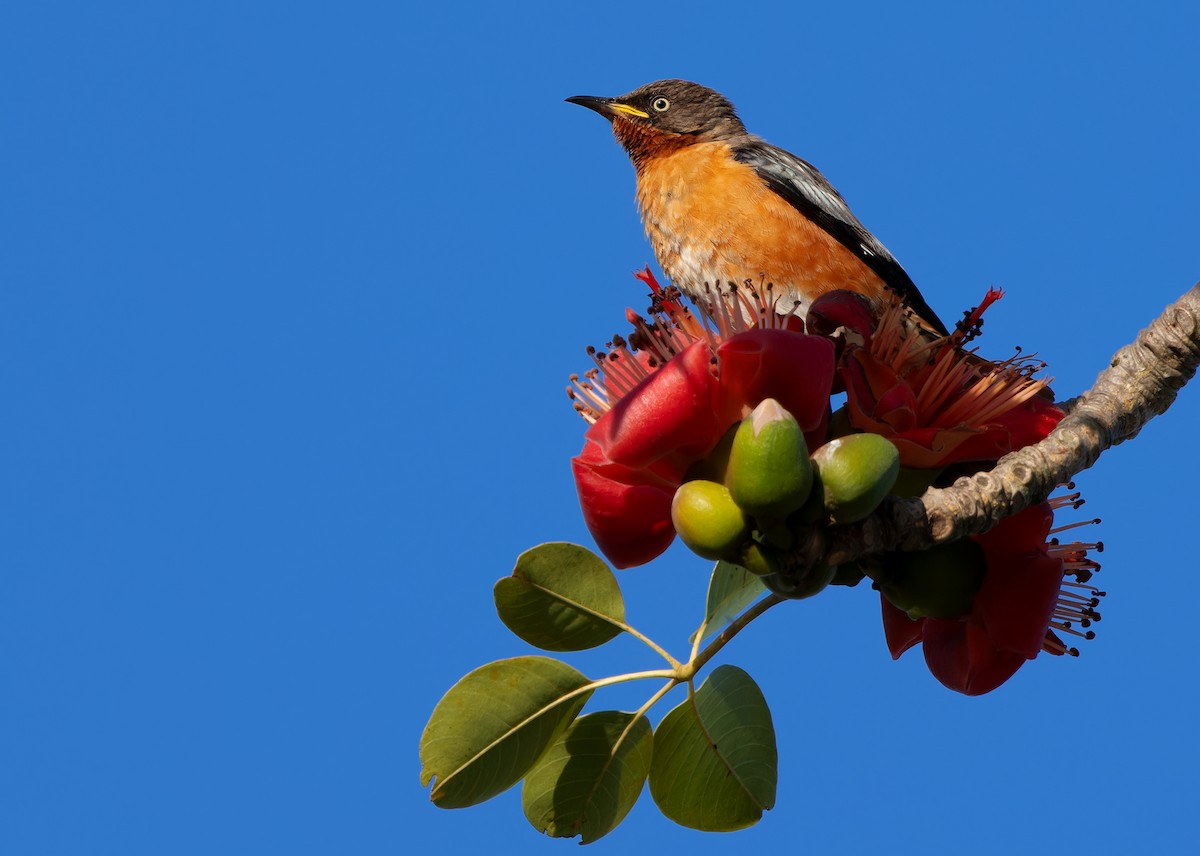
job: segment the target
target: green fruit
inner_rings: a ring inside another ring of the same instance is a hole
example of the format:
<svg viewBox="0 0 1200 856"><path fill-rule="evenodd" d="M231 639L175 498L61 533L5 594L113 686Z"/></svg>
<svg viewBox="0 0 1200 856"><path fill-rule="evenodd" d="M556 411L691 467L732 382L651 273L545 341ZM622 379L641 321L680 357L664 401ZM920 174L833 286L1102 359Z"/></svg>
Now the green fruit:
<svg viewBox="0 0 1200 856"><path fill-rule="evenodd" d="M671 509L672 522L677 533L687 546L700 556L714 560L734 557L749 537L750 527L747 517L733 500L726 486L705 480L695 480L683 483L674 494Z"/></svg>
<svg viewBox="0 0 1200 856"><path fill-rule="evenodd" d="M735 502L745 511L762 522L781 520L802 507L810 495L812 483L812 469L803 432L794 418L775 399L766 399L757 406L738 428L731 448L725 481Z"/></svg>
<svg viewBox="0 0 1200 856"><path fill-rule="evenodd" d="M774 554L769 550L764 548L756 542L752 541L742 547L735 558L730 561L759 576L766 576L780 572L780 566Z"/></svg>
<svg viewBox="0 0 1200 856"><path fill-rule="evenodd" d="M772 524L756 533L758 539L764 544L775 550L788 551L796 545L796 533L785 521Z"/></svg>
<svg viewBox="0 0 1200 856"><path fill-rule="evenodd" d="M808 570L806 574L793 581L797 588L788 596L794 599L801 599L813 596L827 587L833 581L839 566L816 565Z"/></svg>
<svg viewBox="0 0 1200 856"><path fill-rule="evenodd" d="M885 555L883 572L878 581L878 588L884 596L914 619L924 617L952 619L961 617L971 611L976 593L981 585L986 571L986 558L982 548L970 539L963 539L923 551L896 553Z"/></svg>
<svg viewBox="0 0 1200 856"><path fill-rule="evenodd" d="M830 582L831 585L836 585L849 587L853 587L858 585L866 575L859 561L853 561L838 566Z"/></svg>
<svg viewBox="0 0 1200 856"><path fill-rule="evenodd" d="M780 572L764 579L764 583L771 591L790 599L803 599L813 596L826 588L834 578L837 568L824 565L817 565L809 569L801 575Z"/></svg>
<svg viewBox="0 0 1200 856"><path fill-rule="evenodd" d="M822 487L825 506L835 523L842 524L855 522L868 516L891 490L896 481L899 470L899 457L897 449L890 441L876 434L861 433L835 439L818 449L812 457Z"/></svg>

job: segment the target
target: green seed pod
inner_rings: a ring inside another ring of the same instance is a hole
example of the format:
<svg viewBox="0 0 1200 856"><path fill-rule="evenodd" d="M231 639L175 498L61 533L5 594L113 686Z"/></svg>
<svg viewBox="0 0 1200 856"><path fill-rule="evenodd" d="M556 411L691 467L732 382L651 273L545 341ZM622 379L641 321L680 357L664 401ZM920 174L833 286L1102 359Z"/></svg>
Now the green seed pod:
<svg viewBox="0 0 1200 856"><path fill-rule="evenodd" d="M812 457L822 487L825 506L834 522L841 524L856 522L868 516L891 490L896 481L899 470L899 458L897 449L890 441L876 434L861 433L835 439L818 449Z"/></svg>
<svg viewBox="0 0 1200 856"><path fill-rule="evenodd" d="M762 523L782 520L803 506L812 489L812 468L803 432L793 416L775 400L768 398L758 405L739 427L733 441L725 482L735 502L744 510Z"/></svg>
<svg viewBox="0 0 1200 856"><path fill-rule="evenodd" d="M877 587L889 601L915 619L923 617L954 619L969 613L986 571L986 558L982 547L968 538L935 547L925 551L893 553L885 556L883 571Z"/></svg>
<svg viewBox="0 0 1200 856"><path fill-rule="evenodd" d="M772 591L790 599L803 599L813 596L826 588L833 580L837 571L837 566L816 565L800 575L793 573L777 573L764 579L764 584Z"/></svg>
<svg viewBox="0 0 1200 856"><path fill-rule="evenodd" d="M724 485L704 480L695 480L683 483L674 494L671 509L672 522L677 533L687 546L700 556L714 560L734 557L750 536L750 524L745 514L735 503Z"/></svg>
<svg viewBox="0 0 1200 856"><path fill-rule="evenodd" d="M765 549L758 543L751 541L744 545L732 561L751 572L759 576L766 576L777 573L780 569L778 562L771 550Z"/></svg>
<svg viewBox="0 0 1200 856"><path fill-rule="evenodd" d="M785 522L775 523L756 533L758 540L764 544L775 550L786 551L790 550L795 546L796 540L795 531Z"/></svg>
<svg viewBox="0 0 1200 856"><path fill-rule="evenodd" d="M853 587L858 585L866 575L860 562L856 561L852 561L838 566L829 584L849 587Z"/></svg>

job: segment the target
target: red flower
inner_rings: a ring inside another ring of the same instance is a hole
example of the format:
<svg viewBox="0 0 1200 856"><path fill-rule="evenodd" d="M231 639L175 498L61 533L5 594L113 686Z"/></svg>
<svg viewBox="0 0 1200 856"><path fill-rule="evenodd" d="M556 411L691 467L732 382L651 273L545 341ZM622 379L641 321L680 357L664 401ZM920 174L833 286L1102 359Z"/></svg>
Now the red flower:
<svg viewBox="0 0 1200 856"><path fill-rule="evenodd" d="M1094 608L1103 594L1086 583L1098 565L1086 559L1086 550L1100 545L1046 543L1053 521L1053 504L1067 504L1062 501L1037 505L1001 522L996 528L972 539L982 547L987 568L969 614L958 619L922 618L915 620L881 596L886 641L894 659L918 643L922 644L930 672L947 687L969 695L982 695L1000 686L1028 660L1035 658L1039 652L1079 654L1077 649L1066 647L1054 630L1091 639L1092 633L1075 630L1076 624L1086 628L1100 617ZM1064 576L1075 578L1064 583Z"/></svg>
<svg viewBox="0 0 1200 856"><path fill-rule="evenodd" d="M1064 414L1041 394L1047 384L1031 376L1037 365L1018 358L994 364L960 348L954 338L931 341L925 332L906 323L901 309L895 306L883 315L867 346L847 345L838 369L846 385L848 419L857 430L882 434L897 446L903 466L932 470L963 461L994 461L1005 454L1044 438Z"/></svg>
<svg viewBox="0 0 1200 856"><path fill-rule="evenodd" d="M774 397L796 418L813 449L825 441L834 368L834 344L827 338L807 335L787 327L758 327L742 320L742 314L718 308L714 322L721 333L708 332L677 307L664 307L662 300L656 306L654 325L633 316L637 329L632 339L642 350L634 355L617 339L612 353L596 355L605 379L602 385L594 371L586 382L576 379L576 397L587 399L577 407L595 421L585 434L584 448L572 463L584 519L599 548L619 568L649 562L668 547L675 536L670 517L670 503L687 470L711 452L728 429L765 398ZM637 371L645 376L623 389L621 382Z"/></svg>

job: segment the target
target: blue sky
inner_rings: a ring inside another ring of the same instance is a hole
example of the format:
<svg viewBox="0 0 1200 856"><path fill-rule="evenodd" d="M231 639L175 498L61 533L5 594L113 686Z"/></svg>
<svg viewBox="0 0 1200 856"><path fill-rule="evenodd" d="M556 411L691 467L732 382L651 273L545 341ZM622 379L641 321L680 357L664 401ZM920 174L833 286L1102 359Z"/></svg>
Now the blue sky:
<svg viewBox="0 0 1200 856"><path fill-rule="evenodd" d="M618 94L657 77L688 77L724 91L752 130L818 164L948 320L995 284L1009 293L990 315L983 346L1001 357L1016 343L1045 357L1064 397L1084 390L1114 351L1200 277L1196 12L1089 4L644 5L435 5L409 12L396 3L43 3L0 12L0 397L0 831L0 852L18 854L563 852L573 844L541 838L522 818L517 790L467 811L438 811L418 783L417 739L440 693L478 663L530 651L495 619L490 588L522 550L546 539L587 542L568 468L583 433L561 390L643 296L629 272L652 260L632 203L633 172L601 120L561 99L574 94ZM731 837L696 834L661 818L647 794L597 852L799 847L818 853L1178 849L1191 838L1198 761L1189 616L1164 608L1190 596L1198 393L1188 387L1172 410L1078 479L1102 525L1106 618L1080 660L1039 659L992 696L967 700L940 687L915 654L889 661L872 592L846 589L774 610L722 653L757 679L774 711L781 757L778 805L757 827ZM702 606L708 565L677 549L652 568L621 572L631 621L678 653ZM633 642L571 658L593 678L654 664ZM606 706L636 707L641 691L610 692Z"/></svg>

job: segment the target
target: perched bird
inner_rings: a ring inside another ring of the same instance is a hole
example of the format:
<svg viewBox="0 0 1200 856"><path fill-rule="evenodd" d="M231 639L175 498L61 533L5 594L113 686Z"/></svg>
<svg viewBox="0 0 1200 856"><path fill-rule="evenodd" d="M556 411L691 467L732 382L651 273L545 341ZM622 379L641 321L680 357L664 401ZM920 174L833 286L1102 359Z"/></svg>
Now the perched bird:
<svg viewBox="0 0 1200 856"><path fill-rule="evenodd" d="M724 287L729 283L770 282L783 307L804 315L809 304L822 293L840 288L864 294L878 309L886 303L888 290L897 294L932 331L945 334L946 329L898 262L853 214L841 196L814 166L748 132L728 99L709 88L685 80L663 80L645 85L621 97L574 96L565 100L589 108L611 121L614 134L628 154L637 172L637 203L660 267L678 288L693 297L702 295L706 287Z"/></svg>

